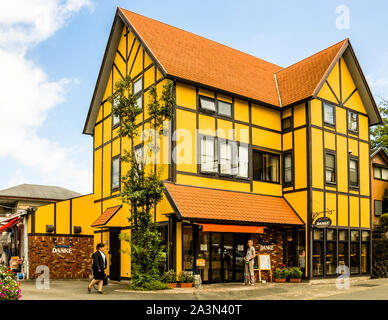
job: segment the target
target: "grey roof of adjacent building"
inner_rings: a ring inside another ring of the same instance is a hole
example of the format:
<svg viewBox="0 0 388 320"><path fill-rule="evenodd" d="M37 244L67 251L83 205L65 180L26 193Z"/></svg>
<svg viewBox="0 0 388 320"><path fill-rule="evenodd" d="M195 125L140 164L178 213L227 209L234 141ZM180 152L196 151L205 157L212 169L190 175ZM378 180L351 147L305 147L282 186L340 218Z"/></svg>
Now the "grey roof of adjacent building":
<svg viewBox="0 0 388 320"><path fill-rule="evenodd" d="M40 185L28 184L21 184L16 186L0 190L0 197L3 198L7 197L14 198L38 199L59 200L64 200L76 197L81 196L81 194L77 192L61 187L55 186Z"/></svg>

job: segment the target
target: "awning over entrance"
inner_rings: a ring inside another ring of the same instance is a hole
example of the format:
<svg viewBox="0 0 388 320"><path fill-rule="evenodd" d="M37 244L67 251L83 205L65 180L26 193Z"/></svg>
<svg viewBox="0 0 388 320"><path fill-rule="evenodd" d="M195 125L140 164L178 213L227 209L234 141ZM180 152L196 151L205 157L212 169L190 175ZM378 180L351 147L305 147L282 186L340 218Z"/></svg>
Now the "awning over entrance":
<svg viewBox="0 0 388 320"><path fill-rule="evenodd" d="M260 195L252 193L231 191L192 186L180 185L169 182L165 182L166 192L167 197L176 214L181 218L199 222L229 222L234 225L236 222L250 224L270 224L303 225L302 221L286 201L281 197Z"/></svg>
<svg viewBox="0 0 388 320"><path fill-rule="evenodd" d="M5 231L13 226L18 223L19 219L19 217L18 217L16 218L15 218L9 221L9 222L2 226L0 226L0 232L1 232Z"/></svg>
<svg viewBox="0 0 388 320"><path fill-rule="evenodd" d="M121 207L121 205L116 206L112 207L106 209L102 215L92 224L92 227L102 227L118 212Z"/></svg>
<svg viewBox="0 0 388 320"><path fill-rule="evenodd" d="M200 224L202 227L202 231L207 232L224 232L243 233L264 233L264 227L256 226L231 225L211 224Z"/></svg>

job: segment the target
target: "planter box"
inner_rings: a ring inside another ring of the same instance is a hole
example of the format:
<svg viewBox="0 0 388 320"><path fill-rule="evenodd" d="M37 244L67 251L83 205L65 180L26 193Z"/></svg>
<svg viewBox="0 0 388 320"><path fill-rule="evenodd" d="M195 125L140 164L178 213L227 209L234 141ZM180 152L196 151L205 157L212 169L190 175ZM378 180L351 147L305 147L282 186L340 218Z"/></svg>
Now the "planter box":
<svg viewBox="0 0 388 320"><path fill-rule="evenodd" d="M171 288L176 288L177 287L177 283L170 283L167 285Z"/></svg>
<svg viewBox="0 0 388 320"><path fill-rule="evenodd" d="M183 288L188 288L192 287L192 283L180 283L180 287Z"/></svg>
<svg viewBox="0 0 388 320"><path fill-rule="evenodd" d="M290 282L293 283L300 283L301 282L301 278L290 278Z"/></svg>
<svg viewBox="0 0 388 320"><path fill-rule="evenodd" d="M284 278L275 278L275 282L278 283L285 283L286 281L286 279Z"/></svg>

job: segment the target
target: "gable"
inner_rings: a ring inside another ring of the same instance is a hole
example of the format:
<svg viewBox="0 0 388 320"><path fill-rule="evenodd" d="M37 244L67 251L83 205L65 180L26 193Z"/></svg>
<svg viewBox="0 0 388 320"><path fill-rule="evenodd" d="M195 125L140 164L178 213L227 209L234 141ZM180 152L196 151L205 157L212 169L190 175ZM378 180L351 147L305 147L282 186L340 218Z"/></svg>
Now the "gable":
<svg viewBox="0 0 388 320"><path fill-rule="evenodd" d="M370 125L374 125L380 123L382 120L377 106L367 83L358 62L350 43L349 41L346 48L336 60L334 60L332 65L329 69L326 76L322 79L320 84L317 88L317 92L313 97L318 97L346 107L354 110L363 114L368 114Z"/></svg>
<svg viewBox="0 0 388 320"><path fill-rule="evenodd" d="M144 71L144 86L154 82L154 77L160 78L162 73L157 66L157 62L149 55L141 40L133 31L128 29L122 19L116 14L111 31L94 91L84 128L83 133L92 135L95 123L100 121L106 117L111 113L111 104L106 101L109 96L113 93L114 87L114 83L118 80L123 78L128 74L134 79ZM100 108L103 103L105 108Z"/></svg>

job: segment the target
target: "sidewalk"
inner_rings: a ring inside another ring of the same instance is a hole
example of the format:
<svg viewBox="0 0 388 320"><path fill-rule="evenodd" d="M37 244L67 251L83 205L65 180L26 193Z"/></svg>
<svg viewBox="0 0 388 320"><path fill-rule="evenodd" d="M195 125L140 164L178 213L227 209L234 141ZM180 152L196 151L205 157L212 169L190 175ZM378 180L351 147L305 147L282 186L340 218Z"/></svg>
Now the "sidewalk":
<svg viewBox="0 0 388 320"><path fill-rule="evenodd" d="M200 289L192 288L178 288L169 290L153 291L131 291L127 289L129 282L111 282L103 288L105 294L101 295L94 291L90 294L87 293L87 288L88 282L84 280L54 280L50 282L50 289L37 289L34 281L26 281L21 283L23 300L106 300L141 300L145 299L160 300L239 300L243 299L274 300L282 300L286 299L297 300L326 299L381 299L388 300L388 279L363 280L351 281L349 290L339 290L335 284L319 283L302 283L298 284L288 283L273 283L257 284L254 286L244 286L240 283L235 283L213 284L203 285Z"/></svg>

